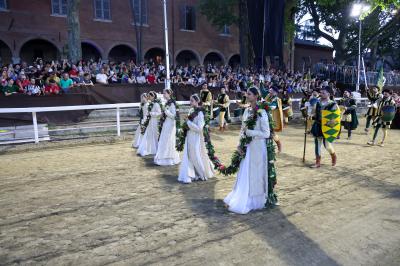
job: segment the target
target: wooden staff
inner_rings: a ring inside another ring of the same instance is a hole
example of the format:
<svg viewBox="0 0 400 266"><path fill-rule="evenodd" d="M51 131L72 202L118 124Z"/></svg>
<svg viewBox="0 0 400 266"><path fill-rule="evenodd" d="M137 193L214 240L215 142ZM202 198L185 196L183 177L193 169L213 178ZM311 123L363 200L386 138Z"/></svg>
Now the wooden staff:
<svg viewBox="0 0 400 266"><path fill-rule="evenodd" d="M303 158L302 160L304 164L305 162L306 146L307 130L307 122L308 118L306 116L305 121L305 125L304 140L304 145L303 154Z"/></svg>

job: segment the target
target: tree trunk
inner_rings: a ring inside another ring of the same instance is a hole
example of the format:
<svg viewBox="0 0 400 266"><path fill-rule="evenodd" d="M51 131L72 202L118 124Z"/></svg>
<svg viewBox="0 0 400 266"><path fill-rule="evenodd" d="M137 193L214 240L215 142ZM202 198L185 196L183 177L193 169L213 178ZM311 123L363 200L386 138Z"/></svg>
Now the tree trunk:
<svg viewBox="0 0 400 266"><path fill-rule="evenodd" d="M240 56L240 63L241 67L247 67L249 64L249 52L251 43L249 42L250 37L248 25L248 20L247 7L246 0L240 0L239 3L239 34Z"/></svg>
<svg viewBox="0 0 400 266"><path fill-rule="evenodd" d="M347 60L348 60L346 52L346 37L348 33L348 32L344 30L340 30L342 31L339 34L338 39L334 42L332 44L335 51L335 56L334 60L336 64L340 65L344 65L346 61Z"/></svg>
<svg viewBox="0 0 400 266"><path fill-rule="evenodd" d="M376 41L372 43L370 47L371 50L369 64L371 69L373 70L375 69L375 65L377 61L378 44L378 42Z"/></svg>
<svg viewBox="0 0 400 266"><path fill-rule="evenodd" d="M71 62L75 63L82 59L82 53L80 35L80 27L79 14L80 0L67 0L67 16L68 38L68 58Z"/></svg>
<svg viewBox="0 0 400 266"><path fill-rule="evenodd" d="M344 65L346 61L346 55L344 47L341 48L341 47L334 46L335 52L335 56L334 60L337 65Z"/></svg>
<svg viewBox="0 0 400 266"><path fill-rule="evenodd" d="M294 47L295 29L296 31L295 24L295 18L297 7L298 1L294 0L287 0L285 4L284 19L284 46L283 46L286 52L283 53L287 55L287 58L283 61L286 65L286 69L291 71L292 73L294 70L294 51L295 45Z"/></svg>

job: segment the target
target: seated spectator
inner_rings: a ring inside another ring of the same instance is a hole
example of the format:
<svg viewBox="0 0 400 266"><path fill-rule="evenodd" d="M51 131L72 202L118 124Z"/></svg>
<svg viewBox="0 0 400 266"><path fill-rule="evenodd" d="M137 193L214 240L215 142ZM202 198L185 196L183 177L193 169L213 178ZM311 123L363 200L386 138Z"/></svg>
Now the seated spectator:
<svg viewBox="0 0 400 266"><path fill-rule="evenodd" d="M125 83L123 84L129 83L129 79L130 79L128 72L124 71L123 71L121 75L121 83Z"/></svg>
<svg viewBox="0 0 400 266"><path fill-rule="evenodd" d="M78 78L75 80L74 81L74 85L79 85L83 83L84 79L84 73L85 72L81 71L80 70Z"/></svg>
<svg viewBox="0 0 400 266"><path fill-rule="evenodd" d="M70 71L68 72L69 76L74 82L78 83L79 75L78 77L79 73L79 72L76 66L77 65L72 65L72 67Z"/></svg>
<svg viewBox="0 0 400 266"><path fill-rule="evenodd" d="M137 81L137 77L136 79L135 75L132 74L130 78L128 80L129 85L130 84L134 84L139 83Z"/></svg>
<svg viewBox="0 0 400 266"><path fill-rule="evenodd" d="M108 77L105 73L105 69L103 68L102 68L100 73L96 75L96 83L103 84L108 84Z"/></svg>
<svg viewBox="0 0 400 266"><path fill-rule="evenodd" d="M7 67L4 67L2 73L1 78L1 82L7 81L8 77L8 71Z"/></svg>
<svg viewBox="0 0 400 266"><path fill-rule="evenodd" d="M145 84L146 82L146 78L143 72L142 71L136 79L138 84Z"/></svg>
<svg viewBox="0 0 400 266"><path fill-rule="evenodd" d="M8 85L8 83L6 79L5 80L1 80L0 87L0 93L3 93L4 88Z"/></svg>
<svg viewBox="0 0 400 266"><path fill-rule="evenodd" d="M60 84L60 79L57 75L55 71L52 71L54 70L50 68L48 71L49 76L46 80L46 84L49 84L49 82L51 79L55 81L58 84Z"/></svg>
<svg viewBox="0 0 400 266"><path fill-rule="evenodd" d="M60 86L64 93L68 93L69 91L73 86L74 85L72 79L69 78L69 74L68 73L64 73L63 75L63 79L61 79L60 84Z"/></svg>
<svg viewBox="0 0 400 266"><path fill-rule="evenodd" d="M35 84L37 83L36 82L35 78L31 78L30 82L26 87L26 91L25 93L29 95L33 95L37 96L42 94L42 91L40 86Z"/></svg>
<svg viewBox="0 0 400 266"><path fill-rule="evenodd" d="M60 93L60 88L57 84L55 80L51 79L50 81L49 79L49 84L46 85L44 89L44 91L45 95L58 94Z"/></svg>
<svg viewBox="0 0 400 266"><path fill-rule="evenodd" d="M112 84L119 83L119 80L117 75L114 71L110 71L110 76L108 80L108 83Z"/></svg>
<svg viewBox="0 0 400 266"><path fill-rule="evenodd" d="M150 71L147 77L146 78L148 84L156 84L156 78L154 74L153 75L153 71Z"/></svg>
<svg viewBox="0 0 400 266"><path fill-rule="evenodd" d="M89 73L85 73L83 76L83 81L80 83L79 84L83 86L87 86L91 87L94 86L94 85L91 79L91 75Z"/></svg>
<svg viewBox="0 0 400 266"><path fill-rule="evenodd" d="M22 93L26 93L26 88L30 83L31 82L27 79L25 74L21 74L20 77L21 78L16 81L16 84L19 88L19 92Z"/></svg>
<svg viewBox="0 0 400 266"><path fill-rule="evenodd" d="M14 84L14 80L11 78L10 77L7 81L7 85L3 87L3 92L5 96L9 96L18 92L19 88L18 86Z"/></svg>

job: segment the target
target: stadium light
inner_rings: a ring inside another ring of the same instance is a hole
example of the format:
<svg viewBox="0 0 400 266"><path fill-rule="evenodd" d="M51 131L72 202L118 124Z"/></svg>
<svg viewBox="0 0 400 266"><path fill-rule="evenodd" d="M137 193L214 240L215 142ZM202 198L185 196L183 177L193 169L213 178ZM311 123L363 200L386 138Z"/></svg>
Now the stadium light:
<svg viewBox="0 0 400 266"><path fill-rule="evenodd" d="M364 13L369 12L367 11L371 8L370 7L369 5L365 5L361 3L356 3L354 4L353 5L352 10L350 15L353 17L358 17L359 23L359 37L358 35L359 40L358 55L357 74L357 80L356 89L357 93L359 91L360 83L360 73L361 53L361 35L362 23L362 19L361 15Z"/></svg>

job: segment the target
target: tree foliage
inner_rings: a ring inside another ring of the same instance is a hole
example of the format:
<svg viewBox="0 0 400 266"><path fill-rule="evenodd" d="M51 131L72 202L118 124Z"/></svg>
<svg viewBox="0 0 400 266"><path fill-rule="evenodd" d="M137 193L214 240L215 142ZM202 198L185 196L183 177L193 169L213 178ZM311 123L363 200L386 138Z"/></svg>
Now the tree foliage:
<svg viewBox="0 0 400 266"><path fill-rule="evenodd" d="M400 19L400 12L397 11L400 7L398 0L370 0L366 2L371 5L370 10L362 15L358 18L354 18L350 16L352 6L355 1L345 0L338 0L334 1L328 0L300 0L300 16L308 13L311 15L315 31L318 37L323 37L331 43L336 52L335 59L337 63L343 63L348 59L353 59L358 53L358 35L359 19L362 19L362 50L365 51L369 49L376 48L376 45L380 45L392 35L398 33L398 26Z"/></svg>
<svg viewBox="0 0 400 266"><path fill-rule="evenodd" d="M201 0L199 3L200 10L203 15L205 15L212 25L216 26L217 28L222 29L225 25L229 26L234 24L238 25L239 21L239 14L238 10L239 0Z"/></svg>

